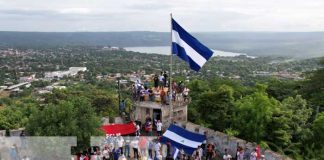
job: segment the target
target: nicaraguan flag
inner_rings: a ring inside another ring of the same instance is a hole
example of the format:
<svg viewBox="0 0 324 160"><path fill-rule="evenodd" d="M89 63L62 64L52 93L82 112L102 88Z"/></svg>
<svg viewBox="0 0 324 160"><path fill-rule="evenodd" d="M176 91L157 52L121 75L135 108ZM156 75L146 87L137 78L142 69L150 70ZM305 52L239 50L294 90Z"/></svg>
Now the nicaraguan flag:
<svg viewBox="0 0 324 160"><path fill-rule="evenodd" d="M176 160L178 156L179 152L179 149L175 147L172 155L173 159Z"/></svg>
<svg viewBox="0 0 324 160"><path fill-rule="evenodd" d="M172 20L172 54L175 54L185 61L189 64L190 68L196 71L199 71L202 66L208 61L213 54L213 51L208 48L202 44L195 38L192 36L186 31L173 19Z"/></svg>
<svg viewBox="0 0 324 160"><path fill-rule="evenodd" d="M180 127L172 124L173 125L170 125L166 132L165 132L161 138L161 142L163 143L167 143L169 141L173 147L180 149L182 149L188 154L192 154L196 148L201 145L206 138L205 139L205 135L200 134L191 132Z"/></svg>

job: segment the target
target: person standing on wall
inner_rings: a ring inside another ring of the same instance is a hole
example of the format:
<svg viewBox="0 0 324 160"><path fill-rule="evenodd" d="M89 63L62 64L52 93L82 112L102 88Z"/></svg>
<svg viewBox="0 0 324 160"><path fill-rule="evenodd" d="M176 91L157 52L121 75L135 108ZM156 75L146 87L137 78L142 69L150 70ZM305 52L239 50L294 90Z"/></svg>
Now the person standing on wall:
<svg viewBox="0 0 324 160"><path fill-rule="evenodd" d="M163 124L162 124L161 120L158 120L156 124L157 130L157 136L162 136L162 128Z"/></svg>

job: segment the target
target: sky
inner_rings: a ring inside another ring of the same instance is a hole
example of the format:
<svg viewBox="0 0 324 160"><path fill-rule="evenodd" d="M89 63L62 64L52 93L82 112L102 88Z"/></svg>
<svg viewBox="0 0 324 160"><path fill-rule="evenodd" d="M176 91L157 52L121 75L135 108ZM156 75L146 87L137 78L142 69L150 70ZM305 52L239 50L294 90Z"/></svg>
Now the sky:
<svg viewBox="0 0 324 160"><path fill-rule="evenodd" d="M29 31L52 32L67 32L86 31L95 32L100 31L104 32L113 31L153 31L166 32L170 31L170 12L179 24L189 31L196 32L240 31L274 31L293 32L324 31L324 0L0 0L0 31Z"/></svg>

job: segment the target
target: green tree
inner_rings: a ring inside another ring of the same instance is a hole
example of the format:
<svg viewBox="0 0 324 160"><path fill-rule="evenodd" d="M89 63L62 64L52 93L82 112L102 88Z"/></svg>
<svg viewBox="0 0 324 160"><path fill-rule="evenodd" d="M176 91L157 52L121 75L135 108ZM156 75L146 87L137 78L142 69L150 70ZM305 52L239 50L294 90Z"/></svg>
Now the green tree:
<svg viewBox="0 0 324 160"><path fill-rule="evenodd" d="M310 73L307 78L304 82L300 92L308 101L309 99L310 104L315 108L318 106L320 107L321 111L324 111L324 68L323 69L324 63L324 57L323 57L320 62L320 65L323 67L319 69Z"/></svg>
<svg viewBox="0 0 324 160"><path fill-rule="evenodd" d="M289 97L283 100L280 107L276 108L273 113L272 120L269 124L268 129L268 135L266 138L268 143L272 150L274 150L282 154L285 154L298 159L301 152L302 146L303 148L302 142L305 142L309 140L310 132L308 122L312 112L312 109L307 106L307 101L299 95L295 97Z"/></svg>
<svg viewBox="0 0 324 160"><path fill-rule="evenodd" d="M50 83L49 81L44 81L40 80L38 81L34 81L31 83L33 87L37 87L40 88L45 87L51 84Z"/></svg>
<svg viewBox="0 0 324 160"><path fill-rule="evenodd" d="M324 133L323 135L324 131L324 112L323 112L319 114L313 124L312 127L313 132L314 136L315 149L319 151L323 151L324 149Z"/></svg>
<svg viewBox="0 0 324 160"><path fill-rule="evenodd" d="M192 81L188 84L189 90L190 88L190 93L189 93L193 100L195 100L196 97L198 99L200 94L211 89L210 88L208 85L207 81L197 80L197 79Z"/></svg>
<svg viewBox="0 0 324 160"><path fill-rule="evenodd" d="M267 132L267 127L271 120L273 114L273 110L279 106L279 102L273 98L269 98L265 92L266 86L262 85L257 85L258 91L250 95L246 96L241 99L236 101L235 106L234 124L236 129L240 131L240 136L248 140L259 143L262 140L266 138Z"/></svg>
<svg viewBox="0 0 324 160"><path fill-rule="evenodd" d="M7 130L7 131L11 129L16 129L22 127L23 127L23 115L21 111L19 110L8 107L3 107L5 108L0 108L0 130Z"/></svg>
<svg viewBox="0 0 324 160"><path fill-rule="evenodd" d="M291 97L289 97L285 99L282 101L282 105L283 109L288 110L292 113L290 118L291 120L288 124L290 125L292 137L294 141L302 140L308 138L304 137L308 134L305 134L306 130L307 130L309 125L308 124L310 118L313 110L307 105L307 101L304 99L299 95L298 94L295 98ZM288 113L286 113L286 115L291 115Z"/></svg>
<svg viewBox="0 0 324 160"><path fill-rule="evenodd" d="M32 136L77 136L78 140L78 146L82 148L89 145L90 137L91 136L99 135L101 132L97 129L100 128L100 121L90 103L90 102L83 97L74 97L67 101L62 100L57 103L59 104L50 104L42 110L34 110L29 119L29 123L27 124L26 129Z"/></svg>
<svg viewBox="0 0 324 160"><path fill-rule="evenodd" d="M195 104L194 108L196 108L195 112L200 114L199 115L199 116L205 125L217 130L222 131L229 127L230 125L231 117L233 110L233 105L234 101L233 94L233 89L227 85L223 85L219 87L217 91L213 92L214 91L209 91L203 92L200 96L198 101L192 104Z"/></svg>
<svg viewBox="0 0 324 160"><path fill-rule="evenodd" d="M285 150L291 143L292 136L290 131L291 129L289 124L291 123L292 112L290 110L286 110L278 107L273 110L273 113L270 121L267 126L267 132L268 134L265 138L266 142L270 147L272 150L282 153L280 154L284 154Z"/></svg>
<svg viewBox="0 0 324 160"><path fill-rule="evenodd" d="M320 160L324 159L324 134L323 136L324 130L324 112L323 112L319 114L318 114L317 118L314 121L311 127L312 131L312 136L308 139L310 140L306 142L302 145L305 145L305 152L303 152L303 158L306 159L316 160Z"/></svg>
<svg viewBox="0 0 324 160"><path fill-rule="evenodd" d="M92 100L92 108L93 106L96 111L96 112L101 114L100 115L106 116L110 116L112 117L117 114L118 114L118 110L117 105L118 104L117 99L112 97L113 96L104 95L100 95L96 97Z"/></svg>
<svg viewBox="0 0 324 160"><path fill-rule="evenodd" d="M286 98L290 96L295 96L297 93L298 86L299 87L297 82L289 80L271 79L270 79L268 83L268 87L266 91L267 91L268 95L273 97L280 101L281 101Z"/></svg>

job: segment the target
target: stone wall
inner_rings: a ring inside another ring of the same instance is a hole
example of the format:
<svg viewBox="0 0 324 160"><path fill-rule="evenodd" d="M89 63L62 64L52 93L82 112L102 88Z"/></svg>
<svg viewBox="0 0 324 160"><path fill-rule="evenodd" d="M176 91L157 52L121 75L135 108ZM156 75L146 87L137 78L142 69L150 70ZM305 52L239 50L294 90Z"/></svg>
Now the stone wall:
<svg viewBox="0 0 324 160"><path fill-rule="evenodd" d="M122 117L115 117L114 119L114 123L117 124L123 124L124 123Z"/></svg>
<svg viewBox="0 0 324 160"><path fill-rule="evenodd" d="M0 137L6 136L6 130L0 130Z"/></svg>
<svg viewBox="0 0 324 160"><path fill-rule="evenodd" d="M246 152L250 153L251 151L255 149L256 145L255 143L248 142L244 140L235 137L229 136L221 132L215 131L211 129L203 127L199 125L188 122L185 123L177 123L177 126L178 125L185 128L190 131L195 132L201 133L202 134L207 133L207 143L210 143L215 144L217 151L219 155L223 155L224 154L224 150L227 149L230 155L231 153L232 157L235 157L236 153L237 144L238 144L244 148ZM290 158L279 154L270 150L265 150L261 149L261 154L264 155L266 160L290 160Z"/></svg>
<svg viewBox="0 0 324 160"><path fill-rule="evenodd" d="M9 134L10 132L10 136L20 136L21 133L23 133L21 132L25 130L25 128L18 128L20 129L10 130Z"/></svg>
<svg viewBox="0 0 324 160"><path fill-rule="evenodd" d="M101 122L102 120L102 125L108 125L109 123L109 117L102 117Z"/></svg>

